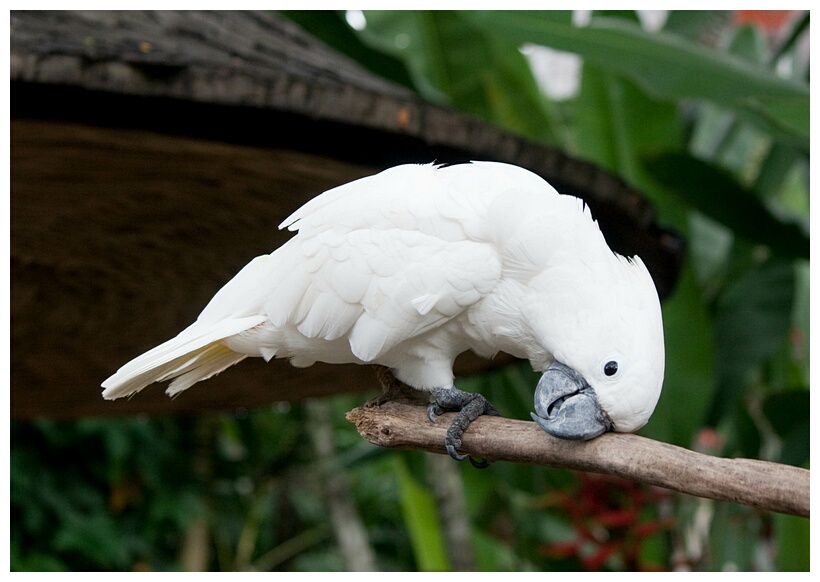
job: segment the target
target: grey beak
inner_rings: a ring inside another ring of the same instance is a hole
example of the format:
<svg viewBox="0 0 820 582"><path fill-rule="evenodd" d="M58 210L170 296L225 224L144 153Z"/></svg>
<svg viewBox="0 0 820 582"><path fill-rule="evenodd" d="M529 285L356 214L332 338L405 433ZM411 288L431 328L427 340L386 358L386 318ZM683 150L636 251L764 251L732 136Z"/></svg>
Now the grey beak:
<svg viewBox="0 0 820 582"><path fill-rule="evenodd" d="M543 374L536 387L534 401L536 413L531 413L533 420L550 435L560 438L574 440L589 440L611 430L612 425L600 406L595 393L584 377L573 369L555 360Z"/></svg>

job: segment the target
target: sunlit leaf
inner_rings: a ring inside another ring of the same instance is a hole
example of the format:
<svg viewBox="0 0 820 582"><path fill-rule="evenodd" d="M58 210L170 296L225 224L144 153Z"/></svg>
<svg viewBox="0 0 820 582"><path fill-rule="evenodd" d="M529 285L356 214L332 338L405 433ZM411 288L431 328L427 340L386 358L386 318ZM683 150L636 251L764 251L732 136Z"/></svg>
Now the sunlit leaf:
<svg viewBox="0 0 820 582"><path fill-rule="evenodd" d="M577 101L575 119L575 155L590 160L618 174L632 184L642 186L646 181L645 171L639 162L642 156L650 152L678 147L683 138L677 110L673 105L652 99L630 81L596 65L585 64L583 68L582 81Z"/></svg>
<svg viewBox="0 0 820 582"><path fill-rule="evenodd" d="M751 107L753 99L768 102L766 113L776 117L786 131L795 131L794 137L808 146L809 92L807 84L780 78L770 70L732 55L704 47L667 32L650 32L627 20L609 17L594 18L587 26L579 27L541 11L495 11L470 13L473 22L513 42L539 44L578 54L608 71L616 72L632 79L652 95L665 99L678 100L690 98L704 99L730 108L747 109L754 114L761 112ZM786 115L785 120L778 117L781 113Z"/></svg>
<svg viewBox="0 0 820 582"><path fill-rule="evenodd" d="M787 141L796 145L807 147L810 133L810 125L805 100L798 97L784 97L750 96L738 100L738 104L748 112L753 113L758 124L773 133L781 134L786 137L791 136Z"/></svg>
<svg viewBox="0 0 820 582"><path fill-rule="evenodd" d="M449 562L446 556L444 540L439 521L434 499L431 493L420 486L411 476L403 459L397 456L395 460L397 478L400 485L402 514L412 542L414 554L419 571L450 571Z"/></svg>

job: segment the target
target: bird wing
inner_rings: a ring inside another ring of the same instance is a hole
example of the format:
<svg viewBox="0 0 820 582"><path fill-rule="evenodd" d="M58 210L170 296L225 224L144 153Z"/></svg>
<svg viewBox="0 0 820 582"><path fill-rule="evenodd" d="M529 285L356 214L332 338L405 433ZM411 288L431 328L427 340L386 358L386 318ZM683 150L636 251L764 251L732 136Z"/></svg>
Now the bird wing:
<svg viewBox="0 0 820 582"><path fill-rule="evenodd" d="M277 282L265 305L266 314L275 328L295 326L304 338L330 340L347 337L352 354L361 361L373 361L400 343L437 327L456 316L491 291L501 274L499 259L492 245L473 241L449 242L423 232L394 229L360 229L344 232L325 230L311 237L298 237L293 244L301 259L292 263L292 270ZM284 346L286 353L293 353L293 346Z"/></svg>
<svg viewBox="0 0 820 582"><path fill-rule="evenodd" d="M276 329L294 325L304 337L332 340L347 336L353 355L364 361L372 361L396 345L421 334L453 318L489 292L501 276L499 252L491 241L486 218L489 206L497 193L498 170L509 166L483 163L442 168L431 165L404 165L334 188L306 203L279 226L299 233L281 250L287 249L287 267L271 288L265 311ZM295 345L284 351L295 352Z"/></svg>

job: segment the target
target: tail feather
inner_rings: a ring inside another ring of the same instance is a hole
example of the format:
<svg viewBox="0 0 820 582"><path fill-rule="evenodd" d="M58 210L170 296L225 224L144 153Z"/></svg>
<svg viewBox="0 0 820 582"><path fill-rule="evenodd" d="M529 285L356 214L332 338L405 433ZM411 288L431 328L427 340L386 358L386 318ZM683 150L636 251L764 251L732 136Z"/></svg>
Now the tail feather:
<svg viewBox="0 0 820 582"><path fill-rule="evenodd" d="M247 317L221 321L214 325L205 325L197 322L170 340L156 347L126 364L102 383L104 399L114 399L132 395L152 383L177 378L168 386L167 393L172 396L186 389L198 381L204 380L239 362L247 356L230 350L220 340L252 328L264 321L264 316Z"/></svg>
<svg viewBox="0 0 820 582"><path fill-rule="evenodd" d="M185 366L185 371L176 377L166 390L167 396L174 396L200 381L205 380L234 365L247 357L247 355L234 352L222 344L209 344L198 357Z"/></svg>

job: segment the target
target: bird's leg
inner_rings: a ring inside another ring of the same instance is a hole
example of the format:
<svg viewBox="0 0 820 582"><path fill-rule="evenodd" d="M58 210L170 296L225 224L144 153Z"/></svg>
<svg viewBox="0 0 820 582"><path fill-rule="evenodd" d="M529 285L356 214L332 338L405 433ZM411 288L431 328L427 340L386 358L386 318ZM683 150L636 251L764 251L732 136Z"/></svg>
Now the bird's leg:
<svg viewBox="0 0 820 582"><path fill-rule="evenodd" d="M456 451L461 445L461 437L470 424L481 415L499 416L497 410L481 395L462 391L454 387L441 389L434 389L432 392L436 399L427 407L427 414L429 421L436 423L435 417L440 415L447 411L457 411L457 415L447 432L445 440L445 444L447 451L454 460L463 460L469 455L461 455ZM470 457L470 461L475 467L482 468L488 466L488 462L484 460L476 460Z"/></svg>
<svg viewBox="0 0 820 582"><path fill-rule="evenodd" d="M380 365L373 365L376 374L383 393L369 401L365 406L380 406L388 401L405 402L417 405L427 403L428 399L426 394L407 385L396 378L392 371L388 367Z"/></svg>
<svg viewBox="0 0 820 582"><path fill-rule="evenodd" d="M482 395L465 392L453 387L432 390L435 400L427 406L427 415L431 422L435 423L435 417L447 411L458 411L457 416L449 428L445 440L445 446L451 457L457 460L468 458L471 464L479 469L489 466L489 462L458 454L456 449L461 447L461 437L472 421L482 415L499 416L498 412ZM373 365L384 394L372 399L365 406L377 406L389 401L402 401L414 404L419 404L422 393L398 380L389 368L379 365Z"/></svg>

